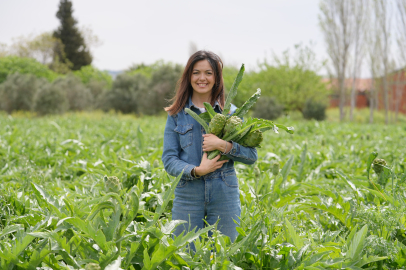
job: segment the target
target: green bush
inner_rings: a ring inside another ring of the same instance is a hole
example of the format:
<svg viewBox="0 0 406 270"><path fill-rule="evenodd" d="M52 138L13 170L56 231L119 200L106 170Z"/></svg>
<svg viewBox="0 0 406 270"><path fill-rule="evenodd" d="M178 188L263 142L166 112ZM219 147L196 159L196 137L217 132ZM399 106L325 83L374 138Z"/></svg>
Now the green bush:
<svg viewBox="0 0 406 270"><path fill-rule="evenodd" d="M33 75L29 74L22 74L17 73L13 74L10 74L4 82L0 86L0 109L6 111L10 113L14 111L28 111L32 110L33 104L33 99L37 90L40 84L49 83L43 78L39 79Z"/></svg>
<svg viewBox="0 0 406 270"><path fill-rule="evenodd" d="M4 82L9 74L19 73L22 74L31 74L37 77L41 77L45 78L49 81L55 80L59 75L48 68L47 66L40 63L34 59L28 58L22 58L15 56L0 57L0 83Z"/></svg>
<svg viewBox="0 0 406 270"><path fill-rule="evenodd" d="M35 112L36 112L40 115L53 114L58 114L63 113L67 111L69 107L69 103L66 94L58 84L52 83L43 83L36 93L34 99L34 104L33 108Z"/></svg>
<svg viewBox="0 0 406 270"><path fill-rule="evenodd" d="M140 92L140 100L143 101L139 103L139 113L151 115L163 112L163 108L169 105L168 100L174 96L177 82L181 76L183 69L180 65L165 64L154 70L150 79L148 88Z"/></svg>
<svg viewBox="0 0 406 270"><path fill-rule="evenodd" d="M324 120L326 117L326 107L327 107L324 103L317 101L312 100L314 99L308 99L305 104L304 108L302 112L304 118L307 119L314 119L320 121Z"/></svg>
<svg viewBox="0 0 406 270"><path fill-rule="evenodd" d="M138 113L138 107L140 102L144 102L140 98L140 93L143 91L148 91L148 79L144 75L140 74L131 75L124 73L117 76L116 80L114 81L112 90L104 92L103 96L100 97L99 105L101 109L107 111L111 109L125 113Z"/></svg>
<svg viewBox="0 0 406 270"><path fill-rule="evenodd" d="M253 109L253 116L258 118L262 118L272 120L276 119L282 115L284 108L284 106L276 102L274 98L265 96L262 96L257 102L254 106Z"/></svg>
<svg viewBox="0 0 406 270"><path fill-rule="evenodd" d="M113 83L112 77L105 71L101 71L90 65L86 66L84 66L79 70L72 72L75 76L79 77L83 84L87 85L92 82L99 82L105 84L109 89L112 85L112 81Z"/></svg>
<svg viewBox="0 0 406 270"><path fill-rule="evenodd" d="M77 111L88 110L92 109L93 97L91 91L87 88L83 84L78 78L71 74L63 78L59 78L52 84L56 87L62 90L66 97L69 105L68 109L73 111Z"/></svg>

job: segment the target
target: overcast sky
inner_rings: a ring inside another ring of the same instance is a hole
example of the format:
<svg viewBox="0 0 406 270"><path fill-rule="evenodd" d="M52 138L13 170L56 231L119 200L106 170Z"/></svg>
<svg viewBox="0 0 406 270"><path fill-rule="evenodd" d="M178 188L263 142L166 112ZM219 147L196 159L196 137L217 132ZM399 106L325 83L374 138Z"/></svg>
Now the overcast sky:
<svg viewBox="0 0 406 270"><path fill-rule="evenodd" d="M73 15L78 21L78 27L90 27L104 44L91 50L94 57L93 65L104 70L123 70L136 63L152 63L160 59L185 64L188 58L190 42L194 42L198 48L210 50L220 55L226 64L239 65L244 62L248 68L254 68L258 62L271 55L273 51L278 54L298 43L308 44L312 40L315 44L314 49L321 59L326 55L322 34L318 25L319 0L208 0L204 1L182 0L157 0L153 1L123 0L108 1L104 0L72 0L74 11ZM59 4L59 0L0 0L0 43L11 44L13 37L33 35L56 29L60 24L55 15Z"/></svg>

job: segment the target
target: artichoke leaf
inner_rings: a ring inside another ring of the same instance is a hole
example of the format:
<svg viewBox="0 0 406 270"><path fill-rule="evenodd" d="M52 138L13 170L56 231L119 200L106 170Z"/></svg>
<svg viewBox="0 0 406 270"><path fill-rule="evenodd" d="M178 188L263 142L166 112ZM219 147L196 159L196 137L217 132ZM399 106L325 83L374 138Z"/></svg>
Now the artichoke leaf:
<svg viewBox="0 0 406 270"><path fill-rule="evenodd" d="M216 114L216 113L213 108L211 104L206 102L204 102L204 106L207 112L210 117L211 120Z"/></svg>
<svg viewBox="0 0 406 270"><path fill-rule="evenodd" d="M209 128L206 122L201 117L191 110L189 108L185 108L185 111L193 117L198 123L202 125L205 130L206 133L209 133Z"/></svg>
<svg viewBox="0 0 406 270"><path fill-rule="evenodd" d="M209 123L211 121L211 117L209 113L207 112L205 112L198 115L201 119L202 119L207 123Z"/></svg>
<svg viewBox="0 0 406 270"><path fill-rule="evenodd" d="M229 113L231 106L231 102L233 98L237 95L237 90L240 83L242 81L243 75L245 68L243 63L236 78L231 88L230 87L230 91L228 94L225 104L222 114L227 116Z"/></svg>
<svg viewBox="0 0 406 270"><path fill-rule="evenodd" d="M248 111L257 101L260 97L261 93L261 90L262 89L258 88L256 93L251 96L239 109L237 109L233 116L237 116L241 118L245 115Z"/></svg>

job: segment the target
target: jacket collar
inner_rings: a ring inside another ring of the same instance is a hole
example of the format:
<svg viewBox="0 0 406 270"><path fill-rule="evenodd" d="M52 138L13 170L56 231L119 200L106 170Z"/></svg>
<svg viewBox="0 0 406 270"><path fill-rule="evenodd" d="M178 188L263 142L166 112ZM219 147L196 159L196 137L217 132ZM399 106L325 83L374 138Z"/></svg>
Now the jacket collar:
<svg viewBox="0 0 406 270"><path fill-rule="evenodd" d="M188 102L187 103L185 107L186 108L193 109L191 108L196 108L198 111L198 107L197 106L193 104L192 100L192 96L189 96ZM222 111L220 106L217 100L216 100L214 105L214 109L218 108L217 109L221 112ZM186 111L185 113L187 114Z"/></svg>

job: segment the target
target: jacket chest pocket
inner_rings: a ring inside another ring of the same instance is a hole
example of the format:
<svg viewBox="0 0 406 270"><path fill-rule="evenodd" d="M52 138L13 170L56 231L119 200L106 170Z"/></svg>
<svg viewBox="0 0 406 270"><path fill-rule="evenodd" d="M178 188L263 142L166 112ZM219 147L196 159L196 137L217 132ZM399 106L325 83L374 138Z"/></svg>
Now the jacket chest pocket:
<svg viewBox="0 0 406 270"><path fill-rule="evenodd" d="M180 144L182 148L183 150L192 144L193 137L193 133L192 131L193 127L193 124L188 124L184 125L179 125L173 130L178 133L180 138Z"/></svg>

